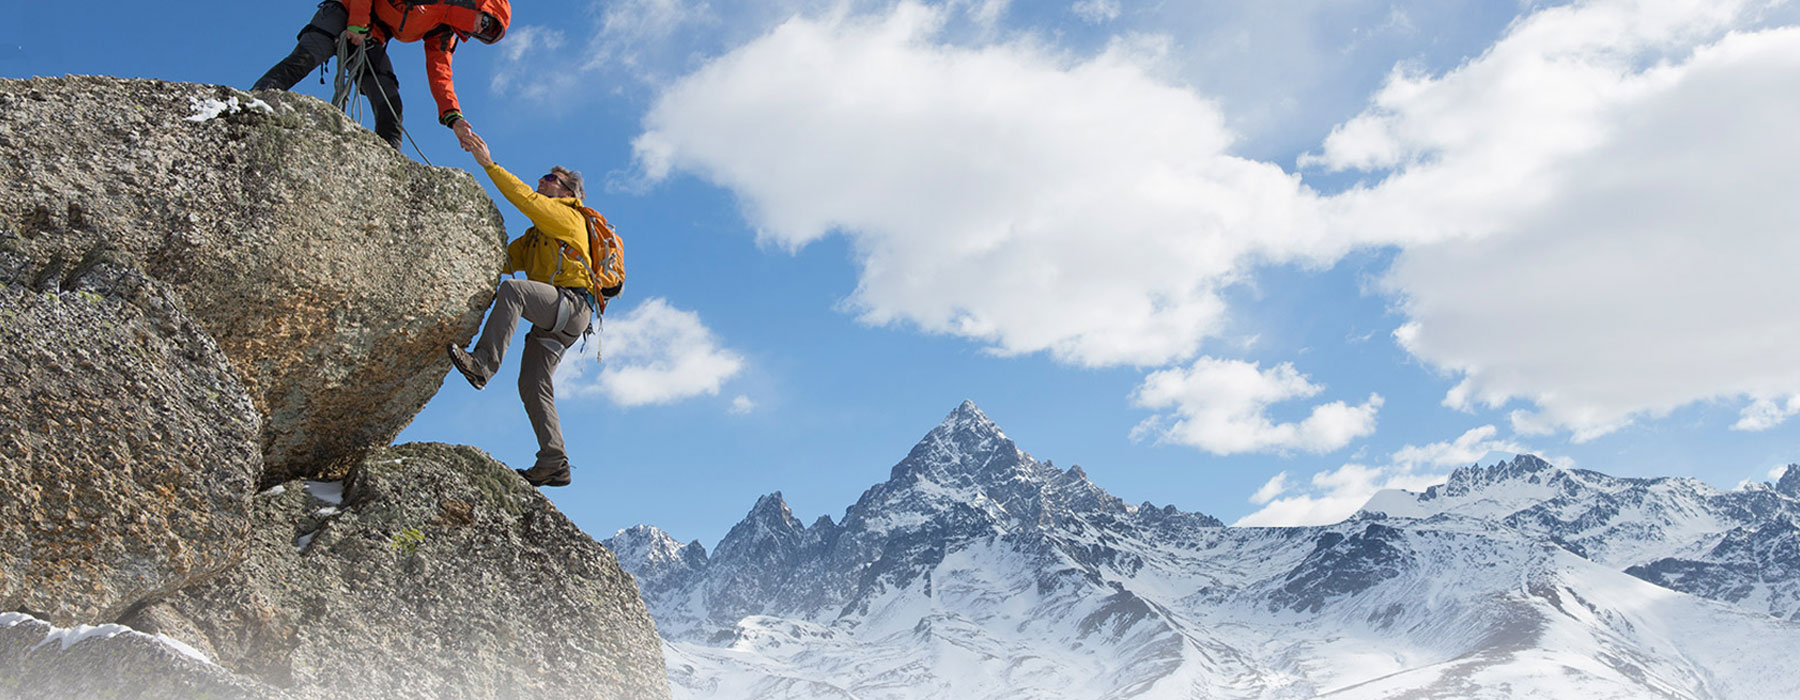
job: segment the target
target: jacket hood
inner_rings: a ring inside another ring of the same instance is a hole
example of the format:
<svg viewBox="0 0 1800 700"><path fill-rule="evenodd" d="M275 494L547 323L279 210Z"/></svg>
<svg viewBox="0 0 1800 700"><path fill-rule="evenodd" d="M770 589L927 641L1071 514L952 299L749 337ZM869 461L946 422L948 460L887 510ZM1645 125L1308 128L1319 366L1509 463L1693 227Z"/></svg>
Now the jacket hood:
<svg viewBox="0 0 1800 700"><path fill-rule="evenodd" d="M510 0L481 0L479 4L479 11L492 15L502 27L501 36L504 36L506 30L510 25Z"/></svg>

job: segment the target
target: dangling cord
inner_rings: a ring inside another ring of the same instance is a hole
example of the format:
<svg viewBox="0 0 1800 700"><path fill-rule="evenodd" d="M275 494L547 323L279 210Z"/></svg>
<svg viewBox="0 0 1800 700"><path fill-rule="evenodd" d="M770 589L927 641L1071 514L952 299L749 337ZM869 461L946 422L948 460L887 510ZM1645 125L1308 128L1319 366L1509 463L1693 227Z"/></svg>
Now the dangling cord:
<svg viewBox="0 0 1800 700"><path fill-rule="evenodd" d="M352 86L359 86L368 68L366 55L368 39L351 51L347 38L340 36L337 43L340 59L338 80L333 100L334 105L350 114L351 106L354 102L356 112L351 118L361 123L361 105L351 97ZM423 162L429 166L433 165L402 123L398 125L403 134ZM389 112L398 115L386 91L381 85L379 77L375 77L377 90Z"/></svg>

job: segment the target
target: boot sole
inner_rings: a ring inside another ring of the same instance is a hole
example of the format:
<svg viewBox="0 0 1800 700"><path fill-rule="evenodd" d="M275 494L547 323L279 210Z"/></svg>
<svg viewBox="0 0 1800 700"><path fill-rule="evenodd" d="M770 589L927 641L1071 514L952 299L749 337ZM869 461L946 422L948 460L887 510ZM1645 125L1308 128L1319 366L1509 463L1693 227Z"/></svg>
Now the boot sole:
<svg viewBox="0 0 1800 700"><path fill-rule="evenodd" d="M446 350L454 368L477 390L483 389L487 380L481 377L470 369L464 366L461 355L457 352L458 348L451 343Z"/></svg>
<svg viewBox="0 0 1800 700"><path fill-rule="evenodd" d="M536 480L527 475L527 470L519 469L514 469L527 483L535 487L560 487L568 485L573 482L568 472L563 472L544 480Z"/></svg>

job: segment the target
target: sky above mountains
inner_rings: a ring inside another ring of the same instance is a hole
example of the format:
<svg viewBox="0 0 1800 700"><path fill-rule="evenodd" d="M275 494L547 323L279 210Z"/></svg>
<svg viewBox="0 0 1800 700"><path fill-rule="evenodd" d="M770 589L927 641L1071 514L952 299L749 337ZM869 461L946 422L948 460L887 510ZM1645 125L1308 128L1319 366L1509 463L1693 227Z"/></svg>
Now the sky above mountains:
<svg viewBox="0 0 1800 700"><path fill-rule="evenodd" d="M971 398L1028 451L1061 464L1078 463L1110 493L1248 524L1330 523L1385 486L1422 489L1458 466L1519 451L1617 475L1687 475L1728 488L1800 459L1800 323L1784 286L1800 256L1800 136L1800 3L1760 0L1189 2L951 0L947 2L521 2L504 42L461 47L455 58L462 107L502 164L529 181L555 163L585 171L590 199L625 236L631 280L604 324L605 364L571 352L558 386L577 482L551 496L591 534L645 522L712 544L764 493L781 490L802 521L842 512L948 410ZM94 73L247 86L291 48L312 4L197 1L181 8L120 4L73 23L54 7L19 2L0 32L0 76ZM508 368L483 393L451 381L401 439L471 443L522 466L535 450ZM447 130L434 124L418 45L393 48L412 132L434 164L474 169ZM529 223L502 204L514 236ZM296 89L325 96L329 88L310 78Z"/></svg>

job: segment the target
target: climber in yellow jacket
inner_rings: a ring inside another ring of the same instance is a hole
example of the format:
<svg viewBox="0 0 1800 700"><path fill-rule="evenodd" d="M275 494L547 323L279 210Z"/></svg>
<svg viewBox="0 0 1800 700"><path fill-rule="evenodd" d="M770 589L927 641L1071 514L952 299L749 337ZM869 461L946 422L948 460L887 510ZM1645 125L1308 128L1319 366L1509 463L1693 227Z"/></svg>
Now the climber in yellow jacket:
<svg viewBox="0 0 1800 700"><path fill-rule="evenodd" d="M580 174L557 165L539 179L535 191L494 161L484 140L474 133L466 146L506 200L527 216L534 225L508 245L506 273L524 272L527 279L504 279L497 289L492 310L472 353L452 343L447 347L453 365L478 391L500 366L520 318L531 321L517 387L540 446L533 468L516 470L534 486L562 486L570 483L571 474L554 400L553 375L563 353L590 325L589 276L582 261L589 256L586 220L580 210L584 193Z"/></svg>

